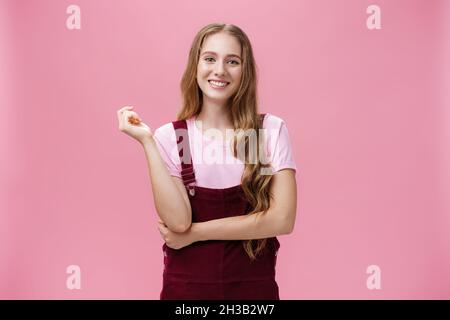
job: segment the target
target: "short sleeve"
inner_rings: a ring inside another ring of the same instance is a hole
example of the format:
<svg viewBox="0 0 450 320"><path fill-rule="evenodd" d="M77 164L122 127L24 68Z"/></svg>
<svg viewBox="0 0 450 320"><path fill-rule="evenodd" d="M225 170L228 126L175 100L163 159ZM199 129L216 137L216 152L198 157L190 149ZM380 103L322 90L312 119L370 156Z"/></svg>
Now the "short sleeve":
<svg viewBox="0 0 450 320"><path fill-rule="evenodd" d="M170 175L175 176L181 178L181 165L180 160L178 156L175 132L172 126L172 122L162 126L155 130L153 136L161 157L165 163Z"/></svg>
<svg viewBox="0 0 450 320"><path fill-rule="evenodd" d="M290 168L296 171L298 170L293 157L292 146L289 134L288 129L284 121L280 118L271 115L272 119L269 120L272 134L269 140L270 142L268 146L268 155L272 165L273 173L277 172L283 169Z"/></svg>

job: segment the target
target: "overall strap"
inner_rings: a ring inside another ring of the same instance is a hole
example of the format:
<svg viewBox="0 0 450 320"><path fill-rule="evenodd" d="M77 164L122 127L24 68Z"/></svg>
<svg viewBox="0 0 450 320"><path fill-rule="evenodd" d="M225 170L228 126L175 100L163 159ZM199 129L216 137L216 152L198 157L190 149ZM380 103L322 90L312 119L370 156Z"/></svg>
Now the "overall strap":
<svg viewBox="0 0 450 320"><path fill-rule="evenodd" d="M175 131L178 150L178 153L180 158L182 171L181 172L181 176L184 184L192 196L196 193L194 188L196 180L191 156L189 138L186 120L172 121L172 123Z"/></svg>
<svg viewBox="0 0 450 320"><path fill-rule="evenodd" d="M264 114L259 114L260 120L259 118L260 122L260 128L262 128L263 123L266 113L262 113Z"/></svg>

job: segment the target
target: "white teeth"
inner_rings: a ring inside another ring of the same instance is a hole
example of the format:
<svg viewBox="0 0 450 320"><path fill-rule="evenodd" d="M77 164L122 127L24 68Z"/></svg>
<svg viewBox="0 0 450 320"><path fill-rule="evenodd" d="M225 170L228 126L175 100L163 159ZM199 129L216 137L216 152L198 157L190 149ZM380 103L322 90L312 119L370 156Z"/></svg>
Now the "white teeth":
<svg viewBox="0 0 450 320"><path fill-rule="evenodd" d="M211 83L216 86L223 87L224 87L229 83L222 82L212 81L208 81Z"/></svg>

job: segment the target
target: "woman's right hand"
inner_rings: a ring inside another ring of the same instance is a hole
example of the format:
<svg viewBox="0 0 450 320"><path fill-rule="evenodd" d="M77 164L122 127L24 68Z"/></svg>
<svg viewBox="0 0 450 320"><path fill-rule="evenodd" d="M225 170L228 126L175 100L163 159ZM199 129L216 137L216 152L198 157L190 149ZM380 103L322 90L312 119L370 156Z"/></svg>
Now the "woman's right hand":
<svg viewBox="0 0 450 320"><path fill-rule="evenodd" d="M143 122L140 119L140 118L136 112L132 111L133 106L125 106L120 109L117 112L119 124L119 130L125 133L135 139L142 144L145 140L152 137L153 135L150 128ZM139 124L134 124L132 123L139 119Z"/></svg>

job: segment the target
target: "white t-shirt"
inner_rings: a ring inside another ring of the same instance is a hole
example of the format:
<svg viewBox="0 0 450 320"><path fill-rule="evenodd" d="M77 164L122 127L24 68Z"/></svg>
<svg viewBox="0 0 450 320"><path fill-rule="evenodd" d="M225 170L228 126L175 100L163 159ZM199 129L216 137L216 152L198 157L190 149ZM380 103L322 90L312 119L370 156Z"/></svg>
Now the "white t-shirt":
<svg viewBox="0 0 450 320"><path fill-rule="evenodd" d="M231 148L231 135L223 136L210 136L203 134L201 129L195 121L194 116L186 120L188 130L190 149L196 180L196 184L201 187L219 189L232 187L241 184L241 179L244 168L244 163L233 156ZM293 158L290 139L287 127L282 119L274 115L266 113L262 127L264 129L264 149L266 152L266 161L271 164L273 173L288 168L298 171ZM155 142L166 165L170 175L181 178L181 163L177 147L175 131L171 121L156 129L154 133ZM198 141L202 141L201 145Z"/></svg>

